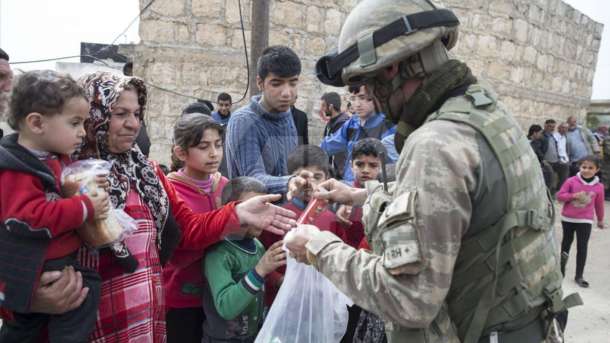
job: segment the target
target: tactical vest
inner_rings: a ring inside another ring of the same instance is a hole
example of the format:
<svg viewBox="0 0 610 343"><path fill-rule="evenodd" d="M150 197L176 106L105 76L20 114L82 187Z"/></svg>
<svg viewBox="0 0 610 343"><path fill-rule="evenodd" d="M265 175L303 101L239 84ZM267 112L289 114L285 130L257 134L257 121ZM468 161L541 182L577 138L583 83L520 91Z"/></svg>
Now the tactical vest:
<svg viewBox="0 0 610 343"><path fill-rule="evenodd" d="M465 236L455 264L451 286L446 300L450 317L458 331L458 335L463 343L477 343L481 337L498 332L515 330L539 318L548 323L554 314L565 308L561 288L562 276L559 270L559 258L553 240L554 207L548 195L537 159L527 139L512 116L495 100L495 96L479 84L470 85L464 96L451 98L426 120L447 120L467 124L479 132L487 142L500 164L506 185L506 197L504 213L498 221L490 227L469 227ZM568 302L578 303L578 299L571 297Z"/></svg>

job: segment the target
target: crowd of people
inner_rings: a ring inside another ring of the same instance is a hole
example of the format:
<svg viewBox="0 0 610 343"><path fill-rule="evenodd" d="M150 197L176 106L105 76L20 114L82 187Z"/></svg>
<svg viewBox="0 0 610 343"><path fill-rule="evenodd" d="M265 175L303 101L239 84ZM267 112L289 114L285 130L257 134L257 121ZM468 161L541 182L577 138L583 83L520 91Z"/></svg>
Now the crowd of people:
<svg viewBox="0 0 610 343"><path fill-rule="evenodd" d="M349 88L354 114L343 110L340 94L333 92L321 95L320 117L327 124L321 146L308 145L307 116L294 108L301 69L300 59L288 46L274 46L266 49L259 60L257 81L261 92L243 107L233 111L231 95L219 93L216 111L209 100L186 104L175 125L170 168L147 159L150 143L143 125L148 94L144 82L140 78L101 72L88 75L77 81L68 76L47 70L22 73L14 83L9 64L2 65L3 94L10 94L8 123L15 132L2 139L0 209L10 234L1 246L16 249L40 249L25 267L27 277L18 282L9 278L5 294L13 299L3 304L5 321L0 332L0 342L38 341L46 337L52 342L119 341L135 340L183 342L253 341L283 279L286 255L282 248L283 233L306 208L317 185L332 177L359 188L368 181L379 179L386 161L391 169L398 153L381 142L394 133L362 86ZM122 241L100 249L91 249L79 237L77 228L87 222L106 219L111 208L121 208L138 223L136 231ZM365 239L361 208L343 206L326 210L313 222L322 230L331 231L355 248L370 249ZM112 161L111 174L96 181L106 191L95 194L75 193L69 183L61 178L62 170L72 162L89 158ZM351 342L354 336L369 337L371 329L383 334L383 321L353 305L346 342ZM47 236L42 247L30 240L18 241L19 235L43 229ZM8 272L24 261L1 258L0 265ZM66 292L79 294L65 304Z"/></svg>
<svg viewBox="0 0 610 343"><path fill-rule="evenodd" d="M547 119L544 123L544 128L537 124L531 125L528 132L528 136L532 148L538 158L547 188L563 206L561 214L561 221L563 230L560 266L564 276L570 249L576 234L577 242L577 255L575 279L578 285L584 288L589 287L589 282L585 280L583 275L587 256L589 238L594 224L600 229L604 229L604 203L610 187L610 173L604 174L602 167L610 162L610 138L607 126L601 125L593 132L578 124L575 116L569 116L566 121L558 124L554 119Z"/></svg>

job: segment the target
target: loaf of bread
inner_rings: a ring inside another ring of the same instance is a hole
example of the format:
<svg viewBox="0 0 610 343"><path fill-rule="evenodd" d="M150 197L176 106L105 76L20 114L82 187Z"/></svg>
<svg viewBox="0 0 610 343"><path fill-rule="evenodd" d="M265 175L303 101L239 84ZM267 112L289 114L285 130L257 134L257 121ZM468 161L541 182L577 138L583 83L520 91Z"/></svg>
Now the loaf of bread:
<svg viewBox="0 0 610 343"><path fill-rule="evenodd" d="M122 232L122 228L116 217L112 211L110 211L107 218L103 220L97 220L93 222L87 220L77 231L77 232L81 239L88 245L95 248L103 247L120 239ZM78 183L80 187L78 193L81 194L90 194L94 196L105 191L104 189L99 188L94 178L90 177L90 175L82 174L71 175L66 179L69 181Z"/></svg>

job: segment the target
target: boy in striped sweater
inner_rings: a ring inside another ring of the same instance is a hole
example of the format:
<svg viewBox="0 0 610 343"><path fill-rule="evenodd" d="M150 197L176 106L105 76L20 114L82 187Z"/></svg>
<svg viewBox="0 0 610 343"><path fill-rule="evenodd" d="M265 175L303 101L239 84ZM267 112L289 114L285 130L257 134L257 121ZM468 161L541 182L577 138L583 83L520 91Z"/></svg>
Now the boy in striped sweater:
<svg viewBox="0 0 610 343"><path fill-rule="evenodd" d="M286 264L286 255L282 248L283 241L279 241L270 246L266 253L263 246L257 238L263 231L251 226L244 237L228 237L208 249L203 261L203 274L206 280L204 284L203 306L206 318L203 327L203 342L209 343L220 342L237 342L241 343L253 342L263 321L264 300L264 278L278 268ZM265 186L259 181L250 177L238 177L228 182L222 192L222 200L223 204L233 201L244 201L252 197L266 193Z"/></svg>

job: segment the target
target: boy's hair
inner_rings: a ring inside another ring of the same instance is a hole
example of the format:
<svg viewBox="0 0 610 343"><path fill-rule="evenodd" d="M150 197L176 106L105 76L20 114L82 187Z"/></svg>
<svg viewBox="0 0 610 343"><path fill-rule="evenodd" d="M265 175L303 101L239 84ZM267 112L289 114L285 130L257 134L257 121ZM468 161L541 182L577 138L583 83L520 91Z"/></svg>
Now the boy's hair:
<svg viewBox="0 0 610 343"><path fill-rule="evenodd" d="M265 185L260 181L252 177L248 177L242 176L243 177L238 177L231 180L225 185L222 192L221 199L223 205L233 201L239 201L243 194L250 193L267 194Z"/></svg>
<svg viewBox="0 0 610 343"><path fill-rule="evenodd" d="M532 124L534 125L531 125L528 131L528 133L527 137L530 138L531 138L532 135L540 131L542 131L542 127L541 126L537 124Z"/></svg>
<svg viewBox="0 0 610 343"><path fill-rule="evenodd" d="M592 163L599 169L601 165L601 161L600 160L597 156L593 155L587 155L578 161L578 165L580 166L583 162L590 162Z"/></svg>
<svg viewBox="0 0 610 343"><path fill-rule="evenodd" d="M553 119L547 119L545 122L545 124L556 124L556 121Z"/></svg>
<svg viewBox="0 0 610 343"><path fill-rule="evenodd" d="M20 123L31 113L35 112L45 115L53 115L61 113L65 105L70 99L80 97L87 100L85 90L81 87L68 74L62 74L49 70L39 70L37 71L29 71L19 76L13 88L10 103L10 110L8 118L8 122L11 128L18 132Z"/></svg>
<svg viewBox="0 0 610 343"><path fill-rule="evenodd" d="M202 139L204 131L208 129L217 130L222 139L223 135L223 127L212 119L210 116L200 113L189 113L181 116L174 126L173 144L180 147L186 151L187 149L198 145ZM171 167L172 171L176 171L183 167L184 163L174 154L172 149L171 159L172 161Z"/></svg>
<svg viewBox="0 0 610 343"><path fill-rule="evenodd" d="M213 106L211 102L207 100L197 100L197 101L190 104L185 107L182 112L182 115L193 113L198 113L202 114L211 115L213 108Z"/></svg>
<svg viewBox="0 0 610 343"><path fill-rule="evenodd" d="M232 99L230 95L230 94L223 92L219 94L217 98L217 102L224 101L230 101L228 102L232 103Z"/></svg>
<svg viewBox="0 0 610 343"><path fill-rule="evenodd" d="M292 174L301 168L313 167L317 167L325 173L328 178L330 175L329 157L320 147L312 145L299 145L294 151L289 154L287 162L288 173Z"/></svg>
<svg viewBox="0 0 610 343"><path fill-rule="evenodd" d="M4 50L0 48L0 59L5 59L3 60L9 61L9 56Z"/></svg>
<svg viewBox="0 0 610 343"><path fill-rule="evenodd" d="M387 159L387 151L385 147L381 141L375 138L366 138L357 142L354 146L352 152L352 161L361 156L372 156L380 159L383 152Z"/></svg>
<svg viewBox="0 0 610 343"><path fill-rule="evenodd" d="M321 100L325 101L327 105L332 105L333 107L336 111L340 111L341 109L341 98L338 93L334 92L329 92L322 95Z"/></svg>
<svg viewBox="0 0 610 343"><path fill-rule="evenodd" d="M355 95L359 93L362 86L363 85L353 85L348 87L348 92Z"/></svg>
<svg viewBox="0 0 610 343"><path fill-rule="evenodd" d="M279 46L271 46L263 50L257 64L257 75L263 80L271 73L283 78L295 76L301 74L301 61L294 51L287 47L277 45Z"/></svg>

